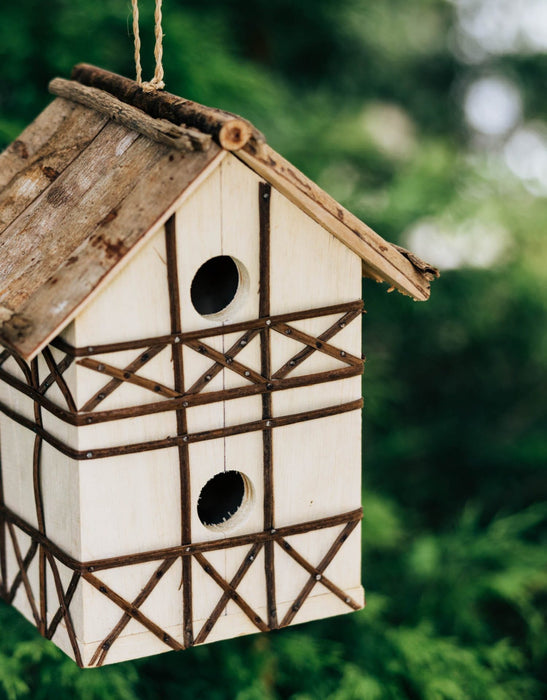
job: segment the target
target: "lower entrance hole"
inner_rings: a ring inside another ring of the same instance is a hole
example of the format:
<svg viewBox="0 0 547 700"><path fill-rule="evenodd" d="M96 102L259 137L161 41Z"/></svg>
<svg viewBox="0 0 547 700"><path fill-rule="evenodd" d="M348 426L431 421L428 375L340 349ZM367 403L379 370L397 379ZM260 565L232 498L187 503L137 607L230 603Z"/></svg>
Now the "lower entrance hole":
<svg viewBox="0 0 547 700"><path fill-rule="evenodd" d="M205 484L200 493L197 505L198 516L203 525L209 528L219 530L231 529L245 518L251 503L252 493L252 486L247 477L235 470L218 473Z"/></svg>

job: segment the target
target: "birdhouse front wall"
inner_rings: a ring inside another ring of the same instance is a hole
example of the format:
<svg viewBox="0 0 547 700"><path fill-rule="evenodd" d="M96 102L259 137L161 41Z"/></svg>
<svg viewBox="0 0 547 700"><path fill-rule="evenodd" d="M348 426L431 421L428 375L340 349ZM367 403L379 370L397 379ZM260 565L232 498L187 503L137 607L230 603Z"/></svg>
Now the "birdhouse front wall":
<svg viewBox="0 0 547 700"><path fill-rule="evenodd" d="M225 153L217 166L192 191L169 221L154 233L43 354L28 365L7 352L0 356L0 399L6 408L0 416L2 474L0 535L2 594L82 666L100 665L355 610L364 604L360 580L361 364L361 259L233 156ZM237 267L236 295L221 312L198 313L196 275L207 261L221 257ZM205 488L219 473L238 472L246 489L239 511L219 524L204 523L198 507Z"/></svg>

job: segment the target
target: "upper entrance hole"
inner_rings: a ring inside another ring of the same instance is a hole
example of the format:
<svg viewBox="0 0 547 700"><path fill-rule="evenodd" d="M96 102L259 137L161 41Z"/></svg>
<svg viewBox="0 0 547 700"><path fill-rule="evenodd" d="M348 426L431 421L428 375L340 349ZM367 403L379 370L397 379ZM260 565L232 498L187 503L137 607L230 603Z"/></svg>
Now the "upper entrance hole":
<svg viewBox="0 0 547 700"><path fill-rule="evenodd" d="M191 286L191 300L194 307L199 314L206 317L220 320L224 320L242 294L247 280L247 274L242 264L230 256L221 255L212 258L203 263L194 276Z"/></svg>

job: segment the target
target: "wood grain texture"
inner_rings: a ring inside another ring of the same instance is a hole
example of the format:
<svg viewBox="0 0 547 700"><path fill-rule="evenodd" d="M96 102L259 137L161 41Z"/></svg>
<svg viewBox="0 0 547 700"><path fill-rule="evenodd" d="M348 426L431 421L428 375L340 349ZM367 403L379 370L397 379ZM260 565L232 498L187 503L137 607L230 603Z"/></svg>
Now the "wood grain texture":
<svg viewBox="0 0 547 700"><path fill-rule="evenodd" d="M106 118L95 111L78 106L58 98L40 116L0 157L0 233L18 217L43 191L47 189L93 140L106 124ZM50 119L50 123L44 123L45 116Z"/></svg>
<svg viewBox="0 0 547 700"><path fill-rule="evenodd" d="M436 270L421 261L418 266L413 263L394 246L387 242L363 222L344 208L317 185L285 159L267 145L263 145L260 150L255 152L250 145L238 151L234 154L271 184L291 201L363 259L378 275L381 279L388 282L404 293L408 294L417 300L424 301L430 296L430 280L439 275Z"/></svg>
<svg viewBox="0 0 547 700"><path fill-rule="evenodd" d="M97 293L119 264L137 252L138 244L155 231L177 206L181 197L208 169L220 152L216 145L205 152L183 153L155 143L114 123L109 123L87 150L0 236L0 276L3 292L0 303L17 312L1 326L0 342L15 349L24 357L33 358L75 315L84 303Z"/></svg>
<svg viewBox="0 0 547 700"><path fill-rule="evenodd" d="M45 550L49 571L47 635L84 665L112 662L228 637L360 608L358 528L342 530L360 519L360 330L360 259L238 159L213 147L219 155L196 168L197 175L180 197L180 185L173 185L175 215L162 231L165 199L155 222L138 229L150 206L150 172L137 179L136 191L127 192L120 211L101 228L102 241L121 242L122 254L108 271L102 245L88 246L100 236L94 228L79 245L85 253L66 270L55 270L56 283L48 285L50 305L60 298L57 287L73 289L80 277L95 274L93 260L103 275L82 300L89 302L66 331L66 340L95 359L69 364L59 343L35 364L42 368L31 392L14 387L26 367L5 356L1 372L19 372L0 386L3 424L11 425L9 436L26 433L30 464L37 434L44 452L45 505L48 541L38 526L28 527L4 507L3 517L40 545L34 554L28 543L9 555L9 566L20 568L17 605L33 579L39 551ZM230 255L242 264L243 295L224 318L201 317L192 306L190 291L193 276L204 260L219 254ZM251 482L247 516L229 531L212 530L199 520L196 504L205 481L221 470L239 469ZM146 408L143 414L126 413L114 423L67 425L47 409L39 422L32 411L42 398L55 405L59 416L74 415L68 404L86 406L86 422L110 378L116 382L97 414ZM134 135L121 159L141 145L153 149L158 200L169 185L165 177L187 177L184 155ZM66 518L77 522L78 552L57 543ZM75 475L65 510L56 508L67 490L62 471ZM153 394L162 392L171 410L162 416ZM197 386L195 397L185 398L185 387ZM152 358L140 350L163 346ZM70 429L77 440L62 437ZM142 347L143 337L157 339ZM120 126L109 123L101 133ZM74 600L68 615L65 601ZM210 371L211 381L199 382ZM131 264L116 272L133 255ZM31 605L25 611L34 620Z"/></svg>
<svg viewBox="0 0 547 700"><path fill-rule="evenodd" d="M178 126L164 119L155 119L141 110L122 102L105 91L83 85L77 82L56 78L49 83L49 91L53 94L78 103L90 108L114 121L118 122L126 127L163 144L179 150L189 151L198 150L207 150L211 144L211 136L190 127Z"/></svg>
<svg viewBox="0 0 547 700"><path fill-rule="evenodd" d="M228 151L240 148L250 141L257 149L264 140L262 134L246 120L237 115L181 98L164 91L145 92L135 81L87 64L77 64L72 71L72 78L80 83L107 91L114 95L119 99L140 109L155 118L166 119L176 124L184 124L196 128L205 133L212 134L219 144Z"/></svg>
<svg viewBox="0 0 547 700"><path fill-rule="evenodd" d="M56 99L48 105L28 127L21 133L19 137L0 154L0 191L7 187L19 173L35 162L42 162L44 157L55 155L55 149L51 150L47 144L62 139L62 133L67 127L74 133L74 125L82 121L82 116L88 111L71 102L61 99ZM103 125L107 121L99 115L91 115L91 119L97 124Z"/></svg>

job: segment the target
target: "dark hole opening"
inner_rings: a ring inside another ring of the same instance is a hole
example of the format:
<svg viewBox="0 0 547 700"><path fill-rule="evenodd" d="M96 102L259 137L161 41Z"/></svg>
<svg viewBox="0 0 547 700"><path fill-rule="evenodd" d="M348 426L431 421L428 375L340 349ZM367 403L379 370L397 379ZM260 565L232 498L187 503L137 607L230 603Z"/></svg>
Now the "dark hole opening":
<svg viewBox="0 0 547 700"><path fill-rule="evenodd" d="M229 256L222 255L209 259L199 268L192 282L191 289L191 299L195 309L202 315L218 313L228 306L235 296L239 286L239 270L234 260Z"/></svg>
<svg viewBox="0 0 547 700"><path fill-rule="evenodd" d="M241 505L245 494L245 484L242 475L238 472L233 470L219 473L206 483L201 492L198 500L197 509L199 518L204 525L220 525L234 515Z"/></svg>

